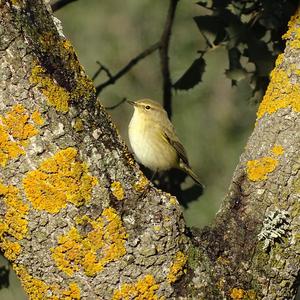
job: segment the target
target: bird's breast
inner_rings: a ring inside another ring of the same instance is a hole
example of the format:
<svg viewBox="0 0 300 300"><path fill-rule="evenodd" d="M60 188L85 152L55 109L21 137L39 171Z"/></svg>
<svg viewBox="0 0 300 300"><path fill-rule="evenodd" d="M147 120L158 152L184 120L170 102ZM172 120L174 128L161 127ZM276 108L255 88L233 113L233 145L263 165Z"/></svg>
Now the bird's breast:
<svg viewBox="0 0 300 300"><path fill-rule="evenodd" d="M178 159L177 154L175 150L168 142L163 136L163 129L155 122L141 121L133 116L129 125L129 138L131 146L138 160L144 165L150 169L154 171L160 171L167 170L173 167L177 167Z"/></svg>

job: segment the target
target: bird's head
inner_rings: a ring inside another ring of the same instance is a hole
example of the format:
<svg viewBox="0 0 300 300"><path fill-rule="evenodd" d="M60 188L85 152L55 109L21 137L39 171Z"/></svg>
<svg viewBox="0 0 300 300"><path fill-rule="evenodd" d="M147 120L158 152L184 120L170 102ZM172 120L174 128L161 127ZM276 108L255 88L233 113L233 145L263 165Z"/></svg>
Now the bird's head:
<svg viewBox="0 0 300 300"><path fill-rule="evenodd" d="M153 121L157 121L162 119L166 117L167 115L166 111L164 109L161 104L157 102L150 99L140 99L142 100L134 101L126 101L130 104L134 106L134 113L136 116L141 117L147 120L148 119Z"/></svg>

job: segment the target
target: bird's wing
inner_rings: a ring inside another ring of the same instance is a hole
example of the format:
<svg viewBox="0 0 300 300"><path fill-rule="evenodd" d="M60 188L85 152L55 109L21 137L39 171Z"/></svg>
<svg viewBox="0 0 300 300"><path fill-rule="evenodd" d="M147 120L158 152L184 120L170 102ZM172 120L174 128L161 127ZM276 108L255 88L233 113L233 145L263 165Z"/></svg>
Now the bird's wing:
<svg viewBox="0 0 300 300"><path fill-rule="evenodd" d="M179 157L182 161L182 162L188 166L189 166L189 164L186 152L183 145L180 142L176 136L175 135L175 139L171 137L173 136L167 130L164 132L164 136L165 138L168 142L176 151Z"/></svg>

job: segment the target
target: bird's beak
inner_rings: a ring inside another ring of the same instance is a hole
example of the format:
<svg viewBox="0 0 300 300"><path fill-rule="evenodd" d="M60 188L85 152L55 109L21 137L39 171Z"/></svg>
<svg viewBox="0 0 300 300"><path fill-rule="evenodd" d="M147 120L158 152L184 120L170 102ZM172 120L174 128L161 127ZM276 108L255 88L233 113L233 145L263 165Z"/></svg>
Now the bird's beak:
<svg viewBox="0 0 300 300"><path fill-rule="evenodd" d="M127 99L127 103L128 103L133 106L136 106L136 102L128 100Z"/></svg>

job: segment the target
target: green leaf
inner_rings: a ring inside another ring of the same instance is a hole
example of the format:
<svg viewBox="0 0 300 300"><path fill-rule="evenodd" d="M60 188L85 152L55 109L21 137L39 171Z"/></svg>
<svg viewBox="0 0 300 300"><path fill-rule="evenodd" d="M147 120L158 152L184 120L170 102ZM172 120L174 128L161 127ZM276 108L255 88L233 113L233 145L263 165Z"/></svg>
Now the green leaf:
<svg viewBox="0 0 300 300"><path fill-rule="evenodd" d="M232 83L233 86L237 84L237 82L243 79L247 76L247 72L243 67L241 64L240 59L241 59L241 55L240 51L236 48L232 48L228 50L229 68L230 69L225 70L225 73L228 78L231 79Z"/></svg>
<svg viewBox="0 0 300 300"><path fill-rule="evenodd" d="M224 41L226 34L225 27L223 22L221 18L217 16L211 16L205 15L207 16L200 16L194 17L194 21L195 21L200 31L211 44L216 45L223 41Z"/></svg>
<svg viewBox="0 0 300 300"><path fill-rule="evenodd" d="M204 59L202 58L204 57L198 57L186 71L182 76L182 77L177 80L173 86L176 90L187 90L192 88L200 82L202 81L202 76L204 72L206 64Z"/></svg>

